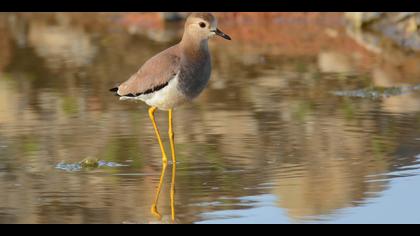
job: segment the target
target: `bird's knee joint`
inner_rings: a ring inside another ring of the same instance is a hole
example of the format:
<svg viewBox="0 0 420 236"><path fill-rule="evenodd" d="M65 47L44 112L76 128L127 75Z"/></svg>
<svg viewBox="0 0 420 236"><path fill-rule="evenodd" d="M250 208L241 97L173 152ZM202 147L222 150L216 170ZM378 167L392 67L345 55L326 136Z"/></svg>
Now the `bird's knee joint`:
<svg viewBox="0 0 420 236"><path fill-rule="evenodd" d="M152 108L154 107L151 108L148 110L149 116L151 119L154 119L154 113L156 109L157 108Z"/></svg>

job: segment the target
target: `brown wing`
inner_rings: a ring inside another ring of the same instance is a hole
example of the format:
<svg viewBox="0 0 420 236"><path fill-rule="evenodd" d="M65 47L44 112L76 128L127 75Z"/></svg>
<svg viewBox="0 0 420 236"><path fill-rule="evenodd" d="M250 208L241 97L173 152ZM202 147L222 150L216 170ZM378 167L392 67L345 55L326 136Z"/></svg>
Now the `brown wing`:
<svg viewBox="0 0 420 236"><path fill-rule="evenodd" d="M146 61L144 65L140 68L138 72L131 76L128 80L121 84L118 88L118 95L123 96L128 95L132 95L130 96L141 94L150 91L156 90L165 86L168 82L171 79L178 73L180 66L180 61L178 45L176 45L165 50Z"/></svg>

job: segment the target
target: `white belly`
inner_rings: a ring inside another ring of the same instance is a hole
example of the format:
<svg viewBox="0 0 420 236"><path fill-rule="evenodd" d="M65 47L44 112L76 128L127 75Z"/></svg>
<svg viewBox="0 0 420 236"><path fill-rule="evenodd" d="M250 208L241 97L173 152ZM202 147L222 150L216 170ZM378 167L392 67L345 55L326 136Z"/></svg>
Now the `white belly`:
<svg viewBox="0 0 420 236"><path fill-rule="evenodd" d="M139 100L143 101L150 106L156 107L161 110L168 110L180 105L187 101L187 98L177 89L178 83L178 75L169 81L168 85L161 89L157 91L147 94L142 95L135 97L121 97L120 100Z"/></svg>

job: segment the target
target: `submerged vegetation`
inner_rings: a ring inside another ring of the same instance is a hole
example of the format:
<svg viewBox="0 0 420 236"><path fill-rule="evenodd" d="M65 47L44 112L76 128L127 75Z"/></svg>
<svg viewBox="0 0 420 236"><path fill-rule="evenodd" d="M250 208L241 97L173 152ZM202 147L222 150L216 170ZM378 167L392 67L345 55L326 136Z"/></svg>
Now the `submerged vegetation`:
<svg viewBox="0 0 420 236"><path fill-rule="evenodd" d="M56 168L59 169L69 171L77 171L94 169L98 168L109 167L117 167L128 166L126 165L120 164L113 162L108 162L103 160L99 160L95 158L86 158L81 161L76 163L69 163L61 162L56 165Z"/></svg>
<svg viewBox="0 0 420 236"><path fill-rule="evenodd" d="M367 98L376 99L385 98L393 96L396 96L413 92L420 90L420 85L413 85L413 86L391 87L375 87L363 89L353 90L341 91L337 91L331 92L335 95L339 96L354 97Z"/></svg>

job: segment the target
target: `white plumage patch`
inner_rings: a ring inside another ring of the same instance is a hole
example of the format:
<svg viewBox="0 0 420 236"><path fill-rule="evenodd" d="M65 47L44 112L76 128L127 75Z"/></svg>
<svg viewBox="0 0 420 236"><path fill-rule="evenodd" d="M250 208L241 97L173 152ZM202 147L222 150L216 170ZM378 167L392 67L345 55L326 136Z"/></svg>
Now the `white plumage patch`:
<svg viewBox="0 0 420 236"><path fill-rule="evenodd" d="M173 108L183 103L187 100L185 96L179 91L178 87L179 77L179 73L177 73L174 78L169 81L167 86L157 91L147 94L143 94L136 97L130 97L124 96L120 97L120 100L139 100L143 101L150 106L156 107L162 110L168 110Z"/></svg>

